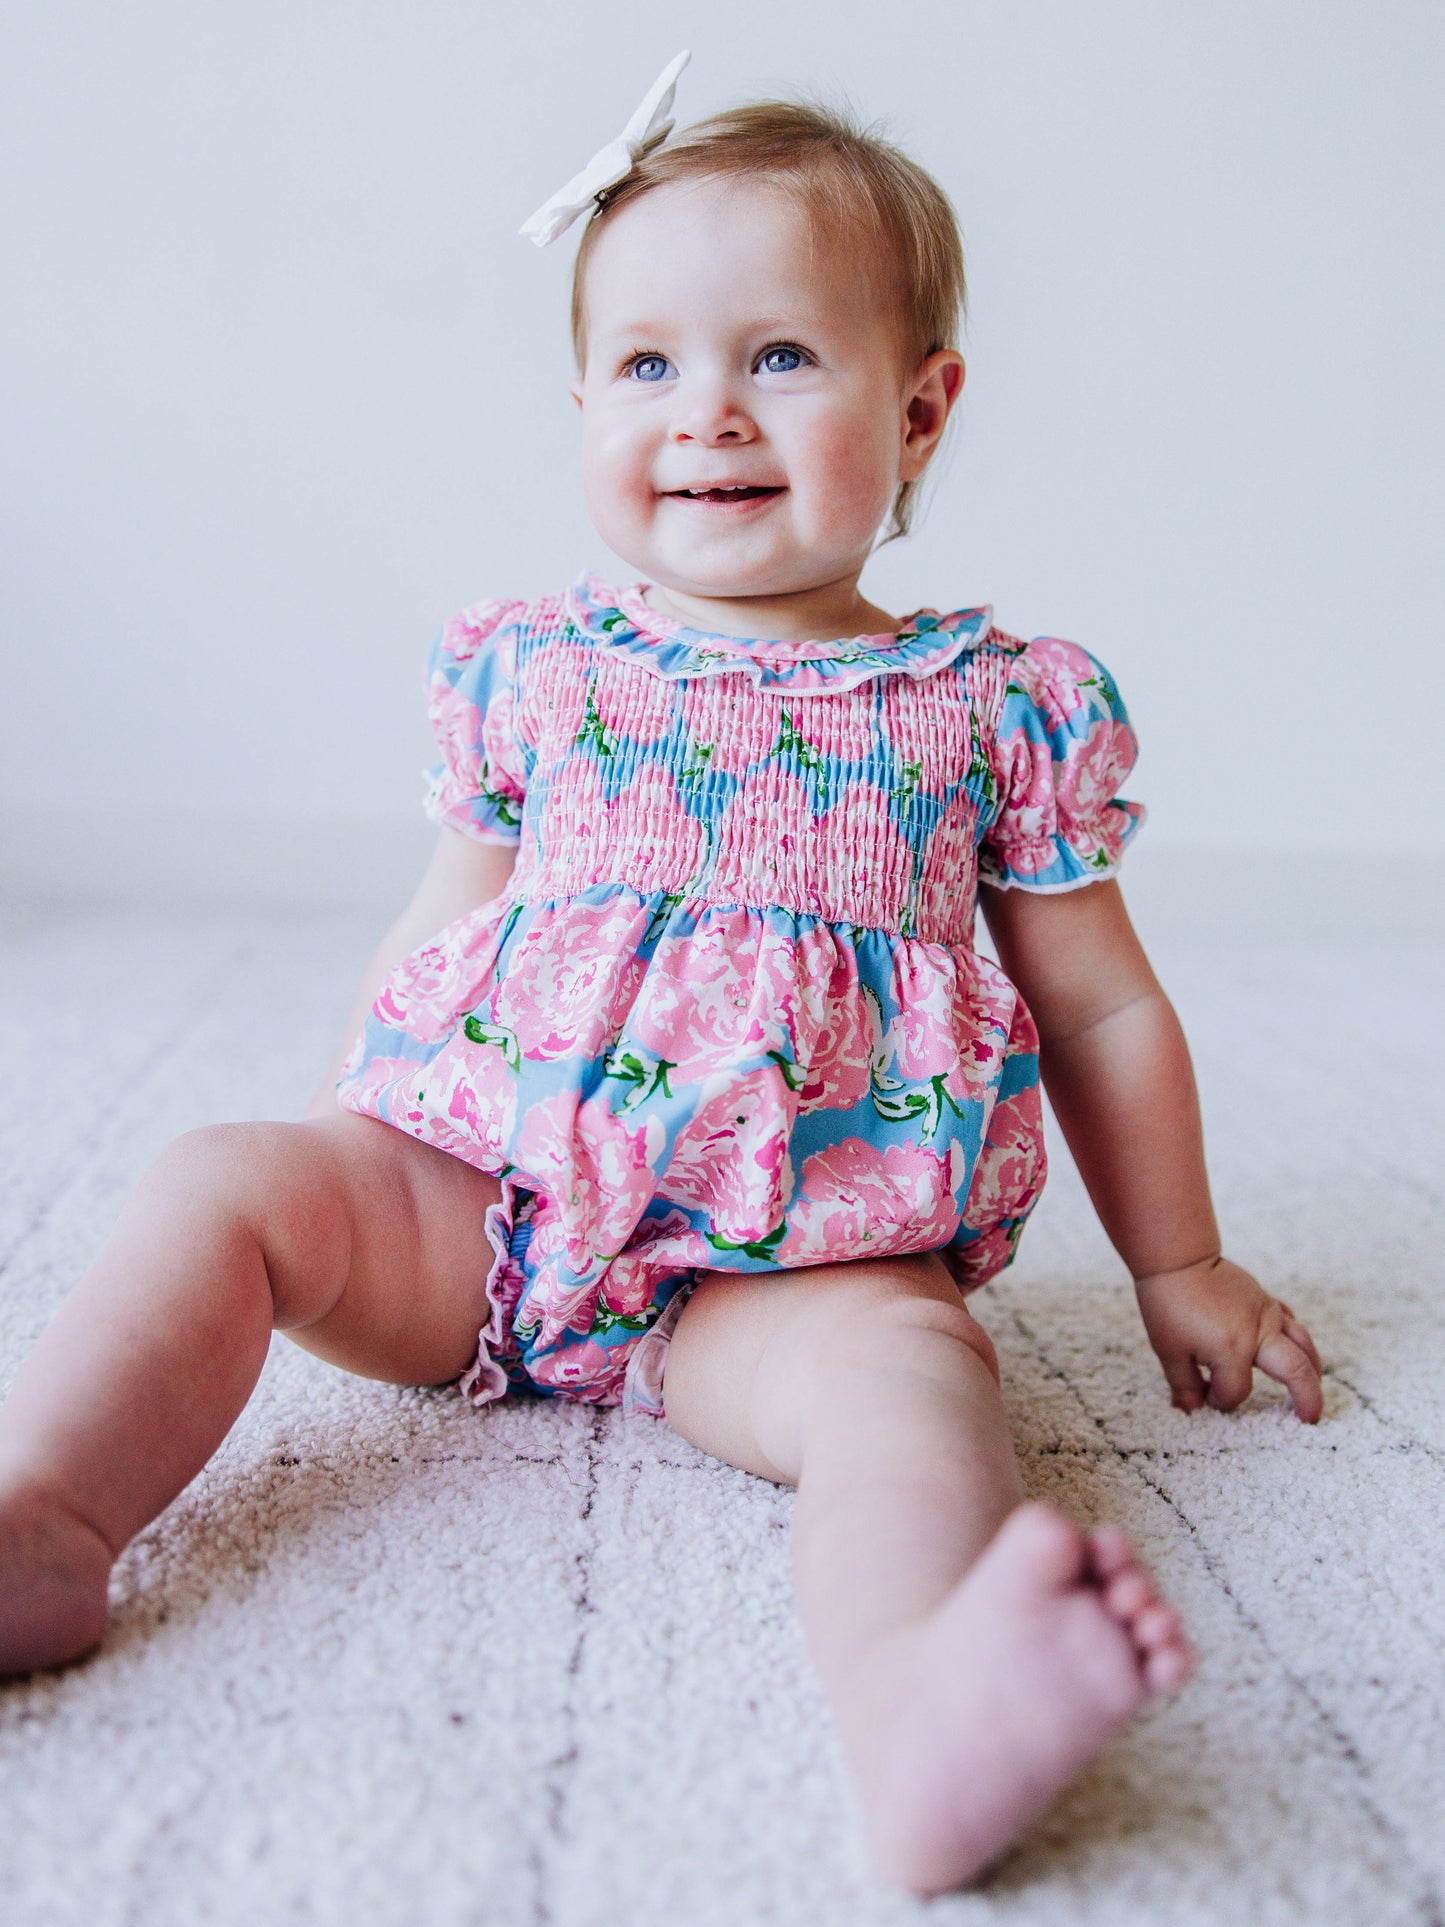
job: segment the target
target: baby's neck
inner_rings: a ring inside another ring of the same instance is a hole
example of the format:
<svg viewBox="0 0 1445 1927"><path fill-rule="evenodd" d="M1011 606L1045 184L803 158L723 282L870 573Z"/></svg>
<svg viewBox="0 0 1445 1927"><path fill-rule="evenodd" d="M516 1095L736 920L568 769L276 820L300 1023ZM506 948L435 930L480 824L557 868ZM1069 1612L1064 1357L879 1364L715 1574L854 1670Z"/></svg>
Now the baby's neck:
<svg viewBox="0 0 1445 1927"><path fill-rule="evenodd" d="M705 597L650 585L645 598L650 607L701 631L744 638L791 641L828 640L861 635L889 633L897 630L898 620L860 595L855 576L780 596Z"/></svg>

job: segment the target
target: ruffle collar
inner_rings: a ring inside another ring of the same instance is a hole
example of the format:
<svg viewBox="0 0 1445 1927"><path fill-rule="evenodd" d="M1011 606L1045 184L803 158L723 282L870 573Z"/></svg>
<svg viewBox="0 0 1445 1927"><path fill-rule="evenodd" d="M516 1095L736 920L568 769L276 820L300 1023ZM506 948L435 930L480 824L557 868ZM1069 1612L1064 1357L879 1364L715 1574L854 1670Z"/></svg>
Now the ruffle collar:
<svg viewBox="0 0 1445 1927"><path fill-rule="evenodd" d="M738 638L699 631L650 608L644 598L645 582L617 588L588 573L567 594L572 623L590 640L621 653L663 680L688 680L724 673L745 673L757 686L802 695L839 692L884 673L900 673L917 680L932 674L989 634L992 608L984 606L944 614L925 608L905 618L896 633L800 642Z"/></svg>

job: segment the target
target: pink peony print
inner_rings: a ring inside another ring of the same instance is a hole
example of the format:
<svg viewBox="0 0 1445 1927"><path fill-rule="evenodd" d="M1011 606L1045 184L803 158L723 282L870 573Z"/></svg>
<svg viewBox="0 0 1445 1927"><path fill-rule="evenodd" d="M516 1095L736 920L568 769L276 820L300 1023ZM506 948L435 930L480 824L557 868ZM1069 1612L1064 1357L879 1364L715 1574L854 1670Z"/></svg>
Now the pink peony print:
<svg viewBox="0 0 1445 1927"><path fill-rule="evenodd" d="M624 1252L610 1263L599 1282L599 1297L618 1317L637 1317L651 1306L656 1286L671 1274L668 1267L659 1265L638 1252Z"/></svg>
<svg viewBox="0 0 1445 1927"><path fill-rule="evenodd" d="M823 820L822 873L830 880L829 901L821 913L890 932L897 932L911 895L914 865L912 851L891 820L887 794L874 784L854 783Z"/></svg>
<svg viewBox="0 0 1445 1927"><path fill-rule="evenodd" d="M529 1343L549 1347L569 1333L588 1333L596 1318L600 1278L606 1269L606 1260L593 1261L578 1276L568 1261L568 1233L566 1223L550 1200L540 1199L532 1220L532 1233L525 1258L529 1277L525 1297L516 1314L513 1327L525 1332Z"/></svg>
<svg viewBox="0 0 1445 1927"><path fill-rule="evenodd" d="M549 764L571 751L585 720L592 659L589 650L560 641L543 643L527 661L517 719L517 734L537 750Z"/></svg>
<svg viewBox="0 0 1445 1927"><path fill-rule="evenodd" d="M793 731L822 755L852 762L876 760L881 743L874 715L875 682L870 680L844 692L802 699L789 706L787 712Z"/></svg>
<svg viewBox="0 0 1445 1927"><path fill-rule="evenodd" d="M972 1229L989 1230L1003 1220L1016 1219L1029 1210L1042 1189L1046 1171L1043 1140L1041 1102L1036 1084L995 1105L971 1182L962 1221Z"/></svg>
<svg viewBox="0 0 1445 1927"><path fill-rule="evenodd" d="M652 744L667 736L673 728L678 700L676 685L659 679L638 666L619 661L604 661L599 667L593 690L595 708L605 732L641 744Z"/></svg>
<svg viewBox="0 0 1445 1927"><path fill-rule="evenodd" d="M482 719L481 747L486 767L494 776L490 787L502 789L520 799L525 793L526 773L513 736L514 706L513 691L505 686L493 696Z"/></svg>
<svg viewBox="0 0 1445 1927"><path fill-rule="evenodd" d="M356 1065L345 1074L338 1088L338 1103L348 1110L390 1122L385 1095L392 1084L412 1077L425 1078L426 1067L401 1056L358 1057L354 1051L351 1057L357 1059ZM364 1038L358 1041L364 1046Z"/></svg>
<svg viewBox="0 0 1445 1927"><path fill-rule="evenodd" d="M1066 725L1087 703L1082 687L1098 680L1098 669L1089 655L1077 645L1062 639L1043 637L1032 640L1015 666L1014 679L1030 694L1037 705L1056 725L1059 720Z"/></svg>
<svg viewBox="0 0 1445 1927"><path fill-rule="evenodd" d="M645 966L635 953L648 921L649 909L628 894L597 905L578 901L540 908L513 953L491 1009L496 1022L514 1032L522 1055L534 1059L599 1056L613 1040L644 976Z"/></svg>
<svg viewBox="0 0 1445 1927"><path fill-rule="evenodd" d="M797 967L792 943L783 933L770 929L758 914L743 907L710 908L690 937L663 937L654 950L640 995L627 1023L627 1036L674 1067L669 1079L673 1087L708 1076L730 1064L774 1050L792 1055L792 1022L797 1006Z"/></svg>
<svg viewBox="0 0 1445 1927"><path fill-rule="evenodd" d="M475 798L485 786L486 765L482 749L483 717L477 706L439 673L432 678L428 694L428 712L433 732L442 750L445 763L458 795Z"/></svg>
<svg viewBox="0 0 1445 1927"><path fill-rule="evenodd" d="M880 1047L877 1007L860 985L856 950L821 922L801 929L794 949L800 976L802 1009L795 1023L795 1052L804 1074L799 1113L827 1108L846 1109L869 1095L871 1065Z"/></svg>
<svg viewBox="0 0 1445 1927"><path fill-rule="evenodd" d="M879 712L880 728L896 759L900 779L906 764L917 769L917 787L924 792L941 796L966 776L971 762L970 712L962 678L952 677L917 683L903 676L882 679Z"/></svg>
<svg viewBox="0 0 1445 1927"><path fill-rule="evenodd" d="M575 1092L565 1091L528 1107L515 1136L511 1157L522 1182L551 1194L565 1230L566 1264L575 1273L587 1273L599 1260L619 1252L656 1189L653 1164L662 1153L666 1134L660 1118L616 1116L599 1097L578 1102Z"/></svg>
<svg viewBox="0 0 1445 1927"><path fill-rule="evenodd" d="M911 890L914 859L908 845L890 820L887 795L875 784L856 783L821 817L815 816L801 780L766 767L742 783L723 816L714 870L714 893L758 905L774 905L896 932Z"/></svg>
<svg viewBox="0 0 1445 1927"><path fill-rule="evenodd" d="M691 742L687 765L700 773L713 770L740 777L769 756L778 734L780 706L776 699L762 695L744 678L733 675L719 675L687 681L682 686L683 717Z"/></svg>
<svg viewBox="0 0 1445 1927"><path fill-rule="evenodd" d="M465 1042L446 1045L430 1064L398 1059L374 1059L340 1091L339 1100L345 1108L374 1116L489 1173L499 1173L505 1161L504 1144L511 1127L515 1106L514 1086L499 1051L477 1053Z"/></svg>
<svg viewBox="0 0 1445 1927"><path fill-rule="evenodd" d="M517 1085L500 1047L480 1046L461 1036L443 1048L431 1065L425 1084L427 1112L437 1121L435 1134L426 1134L426 1140L449 1150L464 1144L466 1161L483 1170L500 1171L507 1160L507 1147L515 1124Z"/></svg>
<svg viewBox="0 0 1445 1927"><path fill-rule="evenodd" d="M1026 877L1050 868L1058 856L1053 839L1057 823L1057 804L1052 751L1048 741L1036 741L1021 730L999 741L997 767L1003 793L1003 807L988 839L1015 873Z"/></svg>
<svg viewBox="0 0 1445 1927"><path fill-rule="evenodd" d="M353 1078L367 1060L367 1038L364 1028L356 1037L345 1058L340 1074L340 1079L347 1080Z"/></svg>
<svg viewBox="0 0 1445 1927"><path fill-rule="evenodd" d="M529 1365L530 1376L538 1384L598 1406L613 1406L620 1403L627 1362L633 1346L626 1344L608 1347L591 1338L540 1354Z"/></svg>
<svg viewBox="0 0 1445 1927"><path fill-rule="evenodd" d="M591 878L597 855L607 847L609 833L604 779L595 762L585 758L572 758L554 777L548 789L541 831L542 847L552 854L561 874L569 878L568 887L586 887L575 878Z"/></svg>
<svg viewBox="0 0 1445 1927"><path fill-rule="evenodd" d="M902 940L894 950L892 992L900 1011L888 1028L886 1042L894 1071L904 1080L919 1081L954 1074L958 1060L958 1040L955 1029L954 998L957 970L951 954L942 948Z"/></svg>
<svg viewBox="0 0 1445 1927"><path fill-rule="evenodd" d="M507 911L505 904L490 903L462 918L396 964L383 982L373 1005L373 1014L382 1022L424 1044L439 1041L481 1001L494 976L501 930Z"/></svg>
<svg viewBox="0 0 1445 1927"><path fill-rule="evenodd" d="M686 808L668 769L646 763L633 780L608 801L601 767L590 759L574 758L559 771L548 793L541 835L548 856L549 884L556 891L578 892L600 882L624 881L639 892L661 890L681 893L703 863L706 847L706 826Z"/></svg>
<svg viewBox="0 0 1445 1927"><path fill-rule="evenodd" d="M638 1222L630 1236L624 1258L636 1257L649 1263L664 1267L670 1276L695 1267L712 1266L717 1254L680 1209L660 1209L656 1205Z"/></svg>
<svg viewBox="0 0 1445 1927"><path fill-rule="evenodd" d="M778 1251L779 1263L795 1266L934 1249L946 1243L960 1222L953 1191L961 1180L965 1154L955 1143L941 1156L914 1146L880 1148L860 1138L850 1138L805 1160L796 1198L787 1215L787 1234Z"/></svg>
<svg viewBox="0 0 1445 1927"><path fill-rule="evenodd" d="M1089 847L1122 825L1122 812L1110 812L1108 807L1135 760L1137 748L1132 728L1108 718L1099 719L1085 737L1071 741L1066 757L1054 772L1059 815L1073 842L1081 837Z"/></svg>
<svg viewBox="0 0 1445 1927"><path fill-rule="evenodd" d="M678 1138L656 1189L662 1198L708 1212L715 1235L734 1247L763 1241L778 1225L792 1187L792 1167L787 1153L792 1120L786 1085L779 1070L772 1065L737 1078L719 1078Z"/></svg>
<svg viewBox="0 0 1445 1927"><path fill-rule="evenodd" d="M957 954L943 946L903 940L894 948L892 990L898 1012L885 1035L885 1059L895 1076L906 1083L942 1078L944 1091L957 1102L980 1099L996 1084L1017 1007L1017 992L999 969L970 953Z"/></svg>
<svg viewBox="0 0 1445 1927"><path fill-rule="evenodd" d="M976 907L977 863L976 841L978 818L975 803L965 790L959 790L947 806L927 841L920 858L913 935L928 941L972 947Z"/></svg>
<svg viewBox="0 0 1445 1927"><path fill-rule="evenodd" d="M999 1225L968 1242L947 1247L944 1255L950 1271L961 1290L966 1294L978 1288L1000 1273L1010 1263L1015 1247L1015 1235L1008 1225Z"/></svg>
<svg viewBox="0 0 1445 1927"><path fill-rule="evenodd" d="M468 661L504 624L524 611L525 604L518 601L497 600L475 604L449 619L442 629L441 647L457 661ZM498 654L506 653L505 666L509 674L514 663L515 633L513 629L498 638Z"/></svg>
<svg viewBox="0 0 1445 1927"><path fill-rule="evenodd" d="M668 768L648 761L608 805L608 874L625 880L636 890L682 892L700 869L706 852L706 830L701 820L688 809Z"/></svg>
<svg viewBox="0 0 1445 1927"><path fill-rule="evenodd" d="M818 823L801 780L765 767L742 783L725 810L719 829L713 876L713 894L748 904L817 911Z"/></svg>

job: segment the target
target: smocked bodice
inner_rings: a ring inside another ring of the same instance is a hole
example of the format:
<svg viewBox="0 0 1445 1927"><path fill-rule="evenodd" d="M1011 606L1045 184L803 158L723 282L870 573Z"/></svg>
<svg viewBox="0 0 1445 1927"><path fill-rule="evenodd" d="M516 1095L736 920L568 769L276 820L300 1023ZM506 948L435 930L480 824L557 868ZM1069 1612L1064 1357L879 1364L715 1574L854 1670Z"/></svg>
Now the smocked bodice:
<svg viewBox="0 0 1445 1927"><path fill-rule="evenodd" d="M1086 702L1078 680L1098 667L1069 644L1049 643L1059 661L993 626L988 608L914 615L895 634L824 643L755 643L698 634L647 610L638 590L617 592L588 579L569 595L533 605L490 604L453 620L439 640L432 683L433 718L443 741L475 744L438 771L432 813L476 827L479 795L494 834L515 829L520 846L511 891L525 901L563 899L608 883L677 900L776 908L953 946L971 943L979 872L1001 880L1009 865L982 847L1022 773L1022 808L1005 830L1031 875L1057 864L1059 816L1072 814L1071 876L1106 867L1132 823L1127 807L1111 804L1119 764L1133 758L1109 705ZM1050 683L1064 733L1066 794L1034 768L1034 743L1001 756L997 748L1005 699L1021 672L1026 683Z"/></svg>

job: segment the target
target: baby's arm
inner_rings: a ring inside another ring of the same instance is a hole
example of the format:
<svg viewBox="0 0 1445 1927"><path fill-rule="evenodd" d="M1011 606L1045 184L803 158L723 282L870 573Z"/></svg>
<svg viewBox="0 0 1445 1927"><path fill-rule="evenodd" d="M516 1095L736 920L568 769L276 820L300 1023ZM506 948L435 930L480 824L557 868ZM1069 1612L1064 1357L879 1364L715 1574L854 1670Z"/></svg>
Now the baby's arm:
<svg viewBox="0 0 1445 1927"><path fill-rule="evenodd" d="M411 901L386 933L368 967L347 1024L346 1034L333 1066L308 1107L306 1117L324 1117L336 1109L335 1086L347 1053L361 1030L382 981L394 965L451 923L502 892L517 858L515 846L492 844L444 827L429 865Z"/></svg>
<svg viewBox="0 0 1445 1927"><path fill-rule="evenodd" d="M1308 1330L1246 1272L1223 1257L1206 1174L1197 1094L1183 1031L1143 952L1115 883L1105 881L1058 895L981 887L980 899L1004 967L1021 990L1039 1028L1041 1073L1058 1120L1106 1231L1134 1277L1142 1316L1178 1406L1191 1411L1205 1402L1232 1410L1249 1395L1255 1366L1286 1385L1298 1417L1313 1424L1322 1413L1321 1366Z"/></svg>

